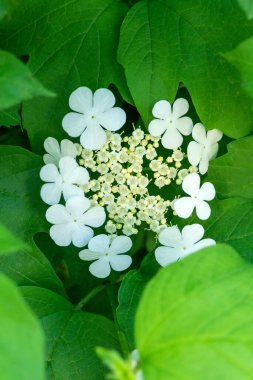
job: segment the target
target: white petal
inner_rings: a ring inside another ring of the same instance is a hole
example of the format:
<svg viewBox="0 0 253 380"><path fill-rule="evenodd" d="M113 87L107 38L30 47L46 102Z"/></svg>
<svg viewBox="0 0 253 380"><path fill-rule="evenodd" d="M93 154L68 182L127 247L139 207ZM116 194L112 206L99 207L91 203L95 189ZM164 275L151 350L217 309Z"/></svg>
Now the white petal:
<svg viewBox="0 0 253 380"><path fill-rule="evenodd" d="M99 259L104 256L104 253L96 252L89 249L85 249L81 251L80 250L79 255L80 259L87 261L91 261ZM93 237L91 240L94 239Z"/></svg>
<svg viewBox="0 0 253 380"><path fill-rule="evenodd" d="M93 150L97 150L101 148L106 142L107 138L106 139L106 134L104 130L98 123L94 123L92 126L88 126L81 136L80 141L83 147L87 149Z"/></svg>
<svg viewBox="0 0 253 380"><path fill-rule="evenodd" d="M210 201L214 199L215 195L215 189L213 184L209 182L205 182L201 187L199 191L199 197L200 199Z"/></svg>
<svg viewBox="0 0 253 380"><path fill-rule="evenodd" d="M155 257L157 261L160 265L164 267L170 264L179 260L181 255L179 251L177 249L168 247L158 247L155 251Z"/></svg>
<svg viewBox="0 0 253 380"><path fill-rule="evenodd" d="M109 256L109 259L112 269L116 271L123 271L128 268L131 264L132 263L132 259L131 256L127 255L111 255L113 256Z"/></svg>
<svg viewBox="0 0 253 380"><path fill-rule="evenodd" d="M181 233L178 227L176 226L171 226L173 227L168 227L163 230L159 233L158 239L161 244L170 247L174 247L174 248L182 245L182 238Z"/></svg>
<svg viewBox="0 0 253 380"><path fill-rule="evenodd" d="M199 164L201 157L202 150L202 146L198 143L194 141L192 141L188 144L187 151L188 161L189 161L191 165L197 166Z"/></svg>
<svg viewBox="0 0 253 380"><path fill-rule="evenodd" d="M199 219L204 220L208 219L209 218L211 214L211 210L209 204L206 202L199 200L196 204L196 212Z"/></svg>
<svg viewBox="0 0 253 380"><path fill-rule="evenodd" d="M104 211L103 207L99 206L93 206L95 207L90 208L80 219L81 222L86 225L93 227L99 227L104 224L106 217L105 211Z"/></svg>
<svg viewBox="0 0 253 380"><path fill-rule="evenodd" d="M152 110L152 112L153 116L159 119L166 119L170 117L171 115L171 106L169 102L165 100L161 100L156 103L155 104Z"/></svg>
<svg viewBox="0 0 253 380"><path fill-rule="evenodd" d="M191 119L192 118L187 117L183 117L179 119L177 119L174 123L174 127L176 127L180 132L182 134L186 136L190 135L192 131L193 123Z"/></svg>
<svg viewBox="0 0 253 380"><path fill-rule="evenodd" d="M59 167L61 175L64 181L71 183L71 181L69 177L71 177L72 173L78 166L75 159L72 157L64 157L60 159L59 163Z"/></svg>
<svg viewBox="0 0 253 380"><path fill-rule="evenodd" d="M48 209L46 212L46 218L49 223L56 224L62 224L67 223L72 221L72 219L71 217L64 206L60 204L56 204L48 208Z"/></svg>
<svg viewBox="0 0 253 380"><path fill-rule="evenodd" d="M72 232L72 241L74 246L79 247L83 247L86 245L87 245L90 240L94 235L94 234L93 230L89 227L81 225L77 223L76 223L75 227Z"/></svg>
<svg viewBox="0 0 253 380"><path fill-rule="evenodd" d="M177 199L174 204L174 208L178 216L185 219L191 216L195 206L195 201L190 197L184 197Z"/></svg>
<svg viewBox="0 0 253 380"><path fill-rule="evenodd" d="M214 159L216 156L218 152L218 147L219 149L218 143L215 143L211 145L206 149L207 153L207 158L210 160Z"/></svg>
<svg viewBox="0 0 253 380"><path fill-rule="evenodd" d="M184 178L182 186L184 192L194 197L198 195L200 186L200 176L196 173L191 173Z"/></svg>
<svg viewBox="0 0 253 380"><path fill-rule="evenodd" d="M89 88L85 87L80 87L74 91L70 96L69 103L70 108L73 110L84 114L91 110L92 106L92 92Z"/></svg>
<svg viewBox="0 0 253 380"><path fill-rule="evenodd" d="M96 236L92 239L91 239L88 246L91 251L97 252L104 255L106 253L108 253L110 244L110 238L108 235L104 234L101 234Z"/></svg>
<svg viewBox="0 0 253 380"><path fill-rule="evenodd" d="M79 186L87 184L89 181L89 174L86 168L81 167L77 166L68 176L68 181L71 183L81 185Z"/></svg>
<svg viewBox="0 0 253 380"><path fill-rule="evenodd" d="M75 144L70 141L70 140L65 139L61 141L61 150L62 156L69 156L75 158L77 154L77 150Z"/></svg>
<svg viewBox="0 0 253 380"><path fill-rule="evenodd" d="M171 125L164 134L162 138L162 145L167 149L175 149L182 145L183 141L182 135L178 132L178 130Z"/></svg>
<svg viewBox="0 0 253 380"><path fill-rule="evenodd" d="M186 247L193 245L200 240L204 235L204 229L202 225L198 224L191 224L193 225L188 225L183 228L182 232L182 236L184 244Z"/></svg>
<svg viewBox="0 0 253 380"><path fill-rule="evenodd" d="M208 170L209 164L209 160L205 159L201 159L199 165L199 171L201 175L202 173L202 175L206 173Z"/></svg>
<svg viewBox="0 0 253 380"><path fill-rule="evenodd" d="M185 254L186 256L190 254L198 251L206 247L215 245L216 244L215 240L208 238L200 241L190 247L188 248L190 249L186 249Z"/></svg>
<svg viewBox="0 0 253 380"><path fill-rule="evenodd" d="M126 114L124 110L118 107L114 107L103 113L98 116L97 119L100 125L101 125L106 129L110 131L116 131L118 130L125 124L126 120Z"/></svg>
<svg viewBox="0 0 253 380"><path fill-rule="evenodd" d="M96 277L101 278L105 278L109 276L111 271L111 268L109 262L108 257L104 257L96 261L89 266L89 269L90 273Z"/></svg>
<svg viewBox="0 0 253 380"><path fill-rule="evenodd" d="M102 88L95 91L93 101L93 106L95 111L100 113L108 110L114 106L115 102L115 98L112 92L109 90L105 88Z"/></svg>
<svg viewBox="0 0 253 380"><path fill-rule="evenodd" d="M155 119L156 120L152 120L149 124L149 126L148 128L151 135L156 137L159 136L160 136L166 131L167 127L167 122L163 120L159 120Z"/></svg>
<svg viewBox="0 0 253 380"><path fill-rule="evenodd" d="M41 170L40 171L40 178L45 182L56 182L60 177L60 173L59 175L58 168L53 164L48 164L44 166L43 166Z"/></svg>
<svg viewBox="0 0 253 380"><path fill-rule="evenodd" d="M44 184L41 189L40 194L41 197L44 202L50 205L53 205L59 203L61 197L62 189L61 185L53 183L46 183L48 184Z"/></svg>
<svg viewBox="0 0 253 380"><path fill-rule="evenodd" d="M57 245L62 246L67 246L71 244L72 227L72 223L65 223L67 224L63 224L53 225L50 229L50 235L51 237Z"/></svg>
<svg viewBox="0 0 253 380"><path fill-rule="evenodd" d="M71 214L74 219L78 219L79 222L81 222L81 219L83 215L90 206L90 202L88 198L84 197L82 197L76 196L78 197L73 197L67 200L66 204L66 208L69 213Z"/></svg>
<svg viewBox="0 0 253 380"><path fill-rule="evenodd" d="M58 159L49 154L44 154L43 156L43 160L45 164L51 164L49 163L56 165L58 165Z"/></svg>
<svg viewBox="0 0 253 380"><path fill-rule="evenodd" d="M51 155L55 157L61 156L60 155L60 147L58 142L55 138L51 137L49 137L45 139L44 143L44 147L46 151L47 152Z"/></svg>
<svg viewBox="0 0 253 380"><path fill-rule="evenodd" d="M221 139L223 135L223 134L220 130L216 129L212 129L214 130L209 130L207 133L207 139L208 143L212 144L216 143L221 140Z"/></svg>
<svg viewBox="0 0 253 380"><path fill-rule="evenodd" d="M62 191L65 202L66 201L73 197L83 197L84 195L84 194L83 190L79 187L75 185L66 183L65 182L62 186Z"/></svg>
<svg viewBox="0 0 253 380"><path fill-rule="evenodd" d="M173 104L173 109L172 114L173 112L173 117L174 117L178 118L182 116L186 113L188 112L189 108L189 104L187 100L183 98L178 98Z"/></svg>
<svg viewBox="0 0 253 380"><path fill-rule="evenodd" d="M193 127L192 134L192 138L193 136L194 140L203 145L206 141L206 131L203 125L204 124L198 123Z"/></svg>
<svg viewBox="0 0 253 380"><path fill-rule="evenodd" d="M112 240L111 245L109 249L109 253L112 255L116 255L119 254L124 253L130 250L132 246L132 241L129 237L125 236L117 236Z"/></svg>
<svg viewBox="0 0 253 380"><path fill-rule="evenodd" d="M81 135L87 125L85 116L83 114L79 114L74 112L71 112L64 116L63 120L62 121L62 125L63 129L67 132L69 136L73 137L77 137Z"/></svg>

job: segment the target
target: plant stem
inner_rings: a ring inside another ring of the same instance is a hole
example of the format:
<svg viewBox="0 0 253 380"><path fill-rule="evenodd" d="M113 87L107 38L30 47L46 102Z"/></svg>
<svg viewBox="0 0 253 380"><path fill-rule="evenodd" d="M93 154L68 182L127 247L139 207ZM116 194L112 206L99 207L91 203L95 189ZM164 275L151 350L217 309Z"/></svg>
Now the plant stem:
<svg viewBox="0 0 253 380"><path fill-rule="evenodd" d="M106 287L105 285L98 285L98 286L91 290L86 296L81 299L77 305L76 304L75 310L80 310L94 297Z"/></svg>

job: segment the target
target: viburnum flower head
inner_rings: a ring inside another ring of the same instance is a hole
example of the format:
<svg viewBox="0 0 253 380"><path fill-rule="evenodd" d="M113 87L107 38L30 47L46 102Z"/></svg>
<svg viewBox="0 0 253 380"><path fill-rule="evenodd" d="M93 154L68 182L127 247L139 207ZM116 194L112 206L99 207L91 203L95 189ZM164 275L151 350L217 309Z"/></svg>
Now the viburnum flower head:
<svg viewBox="0 0 253 380"><path fill-rule="evenodd" d="M175 149L181 146L183 141L182 135L189 135L192 131L193 123L190 117L184 116L187 112L189 108L188 100L182 98L178 98L174 103L172 107L169 102L165 100L161 100L156 103L153 108L152 113L156 119L152 120L149 125L149 131L152 136L162 136L161 142L163 146L167 149Z"/></svg>
<svg viewBox="0 0 253 380"><path fill-rule="evenodd" d="M42 186L41 191L41 197L44 202L50 205L53 205L59 203L62 193L65 200L67 200L73 196L83 196L83 190L79 187L88 183L89 179L89 175L88 171L84 168L80 167L76 162L74 158L70 157L62 157L59 162L59 168L55 165L51 163L48 164L43 167L40 172L40 177L43 181L47 183Z"/></svg>
<svg viewBox="0 0 253 380"><path fill-rule="evenodd" d="M205 127L200 123L198 123L193 127L192 136L195 141L191 141L188 146L187 151L188 159L190 163L194 166L199 166L199 172L204 175L207 171L209 166L209 161L215 158L217 154L218 150L218 142L222 137L222 132L217 129L214 129L206 132Z"/></svg>
<svg viewBox="0 0 253 380"><path fill-rule="evenodd" d="M158 239L162 246L158 247L155 251L155 257L158 263L162 266L166 266L170 264L186 257L187 256L208 246L215 245L216 243L214 240L209 238L201 240L204 235L204 229L201 225L197 224L192 224L184 227L181 233L177 226L174 226L166 228L159 233Z"/></svg>
<svg viewBox="0 0 253 380"><path fill-rule="evenodd" d="M77 247L84 247L90 240L94 236L94 232L92 228L99 227L103 225L105 221L106 215L103 207L99 206L91 206L90 200L85 197L72 197L67 201L65 206L60 204L54 205L48 208L46 215L46 220L54 225L50 229L50 235L57 245L62 246L67 246L71 244L71 242Z"/></svg>
<svg viewBox="0 0 253 380"><path fill-rule="evenodd" d="M54 164L58 167L59 160L63 157L68 156L74 158L77 156L77 150L75 144L69 140L65 139L61 141L60 146L56 139L52 137L47 137L44 143L45 152L46 151L47 152L43 157L45 164L49 164L50 163Z"/></svg>
<svg viewBox="0 0 253 380"><path fill-rule="evenodd" d="M111 271L111 268L116 271L122 271L126 269L131 265L132 261L131 256L123 254L130 250L132 246L132 242L130 238L126 236L112 236L101 234L94 237L89 241L88 248L83 250L79 253L79 257L83 260L90 261L96 260L89 266L89 271L96 277L101 278L105 278L109 276Z"/></svg>
<svg viewBox="0 0 253 380"><path fill-rule="evenodd" d="M75 137L80 136L80 142L84 148L92 150L98 150L106 143L106 135L105 130L111 131L113 132L118 130L126 123L126 116L125 111L118 107L114 107L115 103L115 98L113 94L110 90L103 88L96 90L93 96L91 89L85 87L79 87L70 95L69 104L70 108L74 111L67 114L63 119L62 124L63 128L70 136Z"/></svg>
<svg viewBox="0 0 253 380"><path fill-rule="evenodd" d="M174 208L178 216L182 218L187 218L191 216L193 212L194 208L196 208L196 212L198 217L203 220L208 219L211 213L210 205L205 201L211 201L215 196L215 189L213 185L209 182L204 183L200 188L200 178L199 174L195 173L191 173L183 179L182 187L185 193L187 193L190 197L182 197L178 199L174 202Z"/></svg>

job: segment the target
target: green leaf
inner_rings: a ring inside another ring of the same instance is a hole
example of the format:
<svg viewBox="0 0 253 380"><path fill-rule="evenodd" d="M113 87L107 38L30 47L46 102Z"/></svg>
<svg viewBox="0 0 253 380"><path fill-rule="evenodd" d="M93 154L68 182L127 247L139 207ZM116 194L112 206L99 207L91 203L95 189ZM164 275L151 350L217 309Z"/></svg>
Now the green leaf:
<svg viewBox="0 0 253 380"><path fill-rule="evenodd" d="M6 127L19 125L21 124L21 120L19 115L18 112L18 106L15 106L9 109L5 110L4 110L0 112L0 125L3 126L8 126Z"/></svg>
<svg viewBox="0 0 253 380"><path fill-rule="evenodd" d="M40 188L42 183L39 177L39 171L43 164L40 157L20 147L8 146L0 146L0 199L1 209L0 220L12 231L23 240L30 242L35 232L48 230L45 218L45 206L40 198Z"/></svg>
<svg viewBox="0 0 253 380"><path fill-rule="evenodd" d="M136 339L145 379L149 380L198 379L215 380L219 379L230 380L248 380L252 379L253 365L251 359L253 352L252 311L253 305L253 292L252 283L253 269L251 265L247 263L231 248L225 245L218 245L204 250L166 268L162 269L148 285L144 292L137 314L135 329Z"/></svg>
<svg viewBox="0 0 253 380"><path fill-rule="evenodd" d="M23 243L18 239L2 224L0 224L0 255L14 252L24 247L24 243Z"/></svg>
<svg viewBox="0 0 253 380"><path fill-rule="evenodd" d="M70 2L66 0L49 0L38 2L31 0L25 0L17 6L11 20L5 22L0 29L3 47L14 52L18 55L30 54L28 65L38 80L53 91L59 96L53 99L39 99L29 102L24 106L23 121L35 150L41 150L43 141L48 135L60 138L66 136L61 127L62 118L69 111L68 99L72 91L81 86L87 86L94 90L100 87L107 87L112 83L117 86L122 96L126 99L130 98L126 84L122 67L118 63L116 57L120 26L128 7L118 0L75 0Z"/></svg>
<svg viewBox="0 0 253 380"><path fill-rule="evenodd" d="M242 85L245 90L249 95L253 97L253 36L240 44L233 50L229 52L224 55L228 61L232 63L240 72L242 81Z"/></svg>
<svg viewBox="0 0 253 380"><path fill-rule="evenodd" d="M34 97L39 96L50 96L53 94L45 89L32 75L30 71L26 65L25 65L11 53L0 50L0 110L8 108L14 105L19 103L24 100L28 100Z"/></svg>
<svg viewBox="0 0 253 380"><path fill-rule="evenodd" d="M208 178L215 186L218 196L223 197L236 197L253 198L253 159L252 155L253 145L253 135L233 142L228 145L228 153L212 161L211 161L208 173Z"/></svg>
<svg viewBox="0 0 253 380"><path fill-rule="evenodd" d="M76 311L73 306L61 297L51 292L44 289L33 287L22 289L25 298L28 302L41 321L46 337L47 366L48 378L53 379L68 380L72 379L79 380L100 380L104 379L104 368L94 351L97 346L101 346L114 349L119 350L116 333L112 322L101 316L93 314Z"/></svg>
<svg viewBox="0 0 253 380"><path fill-rule="evenodd" d="M5 256L0 257L0 271L4 272L9 277L19 285L34 285L43 287L51 289L56 291L62 294L64 293L62 285L59 279L47 259L37 247L33 242L31 245L24 249L20 249L15 253L9 256L3 255Z"/></svg>
<svg viewBox="0 0 253 380"><path fill-rule="evenodd" d="M11 380L15 379L24 380L32 379L41 380L45 380L44 371L44 341L42 331L37 321L23 300L16 288L9 279L0 274L0 302L1 306L0 321L0 368L2 380Z"/></svg>
<svg viewBox="0 0 253 380"><path fill-rule="evenodd" d="M151 119L151 110L155 102L161 99L167 99L172 102L176 95L179 83L183 82L189 91L198 114L207 129L218 128L231 137L238 138L246 135L251 131L253 118L251 110L252 100L240 89L240 79L238 73L226 60L221 53L231 50L240 42L251 35L252 30L235 0L229 1L229 8L226 2L215 0L206 4L201 0L168 1L164 0L150 0L137 3L129 12L122 25L118 57L125 70L128 85L132 96L146 125Z"/></svg>
<svg viewBox="0 0 253 380"><path fill-rule="evenodd" d="M238 0L238 2L242 8L245 12L248 18L251 19L253 18L253 4L252 0Z"/></svg>

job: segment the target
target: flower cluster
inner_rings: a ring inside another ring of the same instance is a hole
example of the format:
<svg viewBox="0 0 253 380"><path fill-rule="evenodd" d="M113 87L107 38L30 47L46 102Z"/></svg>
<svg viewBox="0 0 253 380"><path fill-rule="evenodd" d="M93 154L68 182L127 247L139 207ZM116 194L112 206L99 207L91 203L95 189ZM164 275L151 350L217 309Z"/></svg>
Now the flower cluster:
<svg viewBox="0 0 253 380"><path fill-rule="evenodd" d="M120 108L115 106L115 96L107 89L99 89L94 94L86 87L80 87L71 94L69 104L73 112L68 113L62 121L63 129L72 137L81 138L74 143L65 139L59 144L56 139L49 137L45 140L44 146L46 151L44 158L45 166L41 169L40 176L44 183L41 189L41 199L50 206L46 213L46 218L51 225L50 236L60 246L74 245L80 248L88 246L79 253L81 260L94 261L88 269L95 277L104 278L110 274L111 270L122 271L128 268L132 261L131 256L124 254L132 248L131 236L137 234L141 228L153 231L162 245L155 250L156 260L163 266L182 258L204 246L214 244L212 239L201 240L204 234L204 228L198 224L185 226L181 233L177 226L171 226L171 217L189 218L195 210L198 218L204 220L210 216L211 210L208 202L216 196L213 184L206 182L201 185L200 175L207 172L209 161L217 155L218 143L222 136L221 131L215 130L206 132L204 126L199 123L194 126L192 121L186 114L189 107L188 102L181 98L176 100L172 106L166 99L157 102L152 111L155 118L149 125L149 133L145 133L141 127L133 128L132 132L120 133L116 132L126 123L126 113ZM182 146L184 137L192 134L194 141L189 142L185 150ZM99 232L95 237L94 228Z"/></svg>

